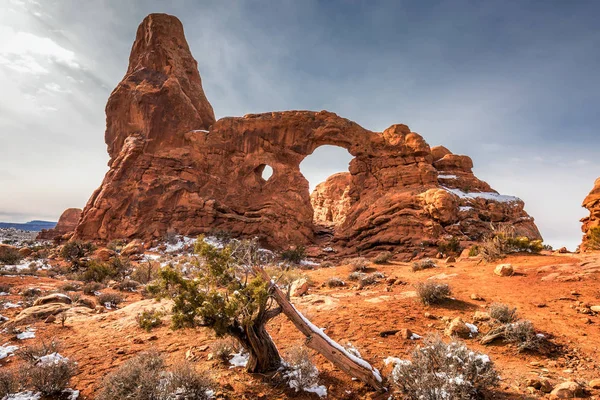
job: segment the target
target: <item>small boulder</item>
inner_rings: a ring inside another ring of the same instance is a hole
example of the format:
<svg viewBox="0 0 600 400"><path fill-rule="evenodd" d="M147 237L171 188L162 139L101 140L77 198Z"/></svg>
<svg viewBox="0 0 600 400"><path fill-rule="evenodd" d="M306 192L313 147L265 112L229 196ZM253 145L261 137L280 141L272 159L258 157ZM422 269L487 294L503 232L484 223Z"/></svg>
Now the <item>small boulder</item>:
<svg viewBox="0 0 600 400"><path fill-rule="evenodd" d="M512 276L514 273L514 269L512 265L510 264L498 264L494 270L494 273L499 276Z"/></svg>
<svg viewBox="0 0 600 400"><path fill-rule="evenodd" d="M96 305L94 301L94 300L87 298L81 298L74 304L77 306L81 306L86 307L91 309L95 309Z"/></svg>
<svg viewBox="0 0 600 400"><path fill-rule="evenodd" d="M581 386L576 382L571 381L567 381L562 383L558 385L551 391L551 395L556 396L554 397L559 399L564 398L569 399L579 397L583 395L583 391Z"/></svg>
<svg viewBox="0 0 600 400"><path fill-rule="evenodd" d="M33 319L44 320L51 315L56 315L60 313L69 309L68 305L61 303L51 303L47 304L34 306L24 309L12 322L15 326L30 321Z"/></svg>
<svg viewBox="0 0 600 400"><path fill-rule="evenodd" d="M591 311L600 313L600 305L594 305L590 307L590 309Z"/></svg>
<svg viewBox="0 0 600 400"><path fill-rule="evenodd" d="M411 339L413 335L413 333L410 329L404 328L403 328L395 335L403 338L404 339Z"/></svg>
<svg viewBox="0 0 600 400"><path fill-rule="evenodd" d="M470 295L470 298L473 300L480 301L484 301L484 298L478 294L474 293Z"/></svg>
<svg viewBox="0 0 600 400"><path fill-rule="evenodd" d="M478 311L477 310L474 314L473 320L476 322L478 322L489 321L491 317L490 316L488 312Z"/></svg>
<svg viewBox="0 0 600 400"><path fill-rule="evenodd" d="M124 256L129 256L141 254L145 251L144 245L142 241L138 239L135 239L129 243L122 249L121 254Z"/></svg>
<svg viewBox="0 0 600 400"><path fill-rule="evenodd" d="M291 286L291 296L295 297L299 297L304 295L308 292L309 286L307 279L303 278L302 278L293 282Z"/></svg>
<svg viewBox="0 0 600 400"><path fill-rule="evenodd" d="M558 253L563 254L567 253L569 252L567 248L565 247L561 247L558 251Z"/></svg>
<svg viewBox="0 0 600 400"><path fill-rule="evenodd" d="M600 379L594 379L589 382L588 386L593 389L600 389Z"/></svg>
<svg viewBox="0 0 600 400"><path fill-rule="evenodd" d="M26 247L19 249L18 253L19 253L21 257L25 258L30 256L33 252L34 251L29 248Z"/></svg>
<svg viewBox="0 0 600 400"><path fill-rule="evenodd" d="M61 293L53 293L51 294L37 298L33 304L34 306L45 305L43 304L57 303L69 304L73 303L69 296L66 295Z"/></svg>
<svg viewBox="0 0 600 400"><path fill-rule="evenodd" d="M98 260L101 261L105 262L109 261L112 257L114 257L116 253L113 251L107 248L100 248L94 252L93 257Z"/></svg>
<svg viewBox="0 0 600 400"><path fill-rule="evenodd" d="M51 315L47 317L44 321L46 323L52 323L56 321L56 317L53 315Z"/></svg>
<svg viewBox="0 0 600 400"><path fill-rule="evenodd" d="M454 263L456 262L456 258L452 256L450 256L446 258L445 263L448 264Z"/></svg>
<svg viewBox="0 0 600 400"><path fill-rule="evenodd" d="M450 337L456 336L464 338L470 337L471 333L470 329L460 317L456 317L458 318L453 319L445 330L445 334Z"/></svg>

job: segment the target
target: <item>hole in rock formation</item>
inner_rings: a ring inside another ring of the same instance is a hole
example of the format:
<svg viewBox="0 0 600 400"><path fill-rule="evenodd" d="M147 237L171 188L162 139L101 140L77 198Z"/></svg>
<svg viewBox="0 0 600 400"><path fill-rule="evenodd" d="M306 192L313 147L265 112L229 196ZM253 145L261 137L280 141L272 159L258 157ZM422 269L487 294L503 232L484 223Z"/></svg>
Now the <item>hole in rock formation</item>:
<svg viewBox="0 0 600 400"><path fill-rule="evenodd" d="M301 172L308 181L312 207L314 212L313 220L315 225L332 228L344 222L347 213L352 202L349 195L351 176L349 170L349 164L353 157L347 150L341 147L330 145L322 145L304 159L300 165Z"/></svg>
<svg viewBox="0 0 600 400"><path fill-rule="evenodd" d="M272 177L274 172L272 167L266 164L262 164L257 167L255 171L259 176L262 180L263 182L267 182Z"/></svg>

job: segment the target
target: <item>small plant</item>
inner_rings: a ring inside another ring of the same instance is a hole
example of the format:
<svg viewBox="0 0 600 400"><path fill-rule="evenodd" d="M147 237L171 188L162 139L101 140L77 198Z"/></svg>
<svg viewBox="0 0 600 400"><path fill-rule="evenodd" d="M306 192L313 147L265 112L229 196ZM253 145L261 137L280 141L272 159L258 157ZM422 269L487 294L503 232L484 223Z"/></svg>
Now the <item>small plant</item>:
<svg viewBox="0 0 600 400"><path fill-rule="evenodd" d="M80 290L81 289L79 284L71 282L67 282L60 287L61 291L66 292L75 292Z"/></svg>
<svg viewBox="0 0 600 400"><path fill-rule="evenodd" d="M20 378L12 370L4 369L8 367L3 367L0 371L0 399L5 399L10 394L15 393L19 390L20 386Z"/></svg>
<svg viewBox="0 0 600 400"><path fill-rule="evenodd" d="M522 252L539 253L543 248L543 244L541 240L532 240L524 236L517 236L514 227L505 225L501 225L499 228L494 230L493 235L484 241L480 246L480 253L485 261L490 262L495 261L502 258L508 254L518 252Z"/></svg>
<svg viewBox="0 0 600 400"><path fill-rule="evenodd" d="M42 293L41 289L37 288L28 288L26 289L25 289L20 293L24 303L26 307L30 307L38 297L42 295Z"/></svg>
<svg viewBox="0 0 600 400"><path fill-rule="evenodd" d="M423 345L416 348L412 353L412 361L396 359L390 360L395 364L390 376L391 382L401 390L411 400L473 399L482 398L483 392L497 385L499 378L492 362L488 356L469 349L463 342L455 341L446 344L439 336L425 338Z"/></svg>
<svg viewBox="0 0 600 400"><path fill-rule="evenodd" d="M445 255L448 254L459 254L462 250L459 239L458 238L453 236L449 241L440 242L438 245L438 252Z"/></svg>
<svg viewBox="0 0 600 400"><path fill-rule="evenodd" d="M135 292L140 285L140 283L136 281L129 279L127 279L123 281L118 283L115 287L117 290L131 292Z"/></svg>
<svg viewBox="0 0 600 400"><path fill-rule="evenodd" d="M0 293L3 293L10 294L12 287L11 285L7 284L0 284Z"/></svg>
<svg viewBox="0 0 600 400"><path fill-rule="evenodd" d="M353 281L359 281L364 277L367 275L363 272L355 271L351 273L350 273L348 277L348 280Z"/></svg>
<svg viewBox="0 0 600 400"><path fill-rule="evenodd" d="M65 312L61 312L58 316L58 320L60 323L62 328L65 328L66 323L68 319L68 314Z"/></svg>
<svg viewBox="0 0 600 400"><path fill-rule="evenodd" d="M475 257L479 255L480 253L480 249L478 245L473 245L475 246L470 247L468 255L470 256L468 257Z"/></svg>
<svg viewBox="0 0 600 400"><path fill-rule="evenodd" d="M108 243L107 248L117 253L119 253L126 244L127 244L125 240L119 239L115 239Z"/></svg>
<svg viewBox="0 0 600 400"><path fill-rule="evenodd" d="M131 279L138 282L142 284L147 284L154 280L158 277L158 273L160 268L160 263L154 262L148 258L144 263L138 264L136 268L132 271L131 275Z"/></svg>
<svg viewBox="0 0 600 400"><path fill-rule="evenodd" d="M107 279L116 275L116 272L112 266L108 264L95 261L91 260L85 264L85 269L80 275L80 279L85 282L103 282L107 280Z"/></svg>
<svg viewBox="0 0 600 400"><path fill-rule="evenodd" d="M89 295L94 295L99 291L104 288L104 285L98 282L90 282L85 284L82 288L84 294Z"/></svg>
<svg viewBox="0 0 600 400"><path fill-rule="evenodd" d="M433 260L429 259L424 259L412 263L412 271L414 272L426 269L434 268L438 266L436 264Z"/></svg>
<svg viewBox="0 0 600 400"><path fill-rule="evenodd" d="M388 251L384 251L380 253L373 259L373 263L378 264L386 264L390 261L393 256L394 255L390 252Z"/></svg>
<svg viewBox="0 0 600 400"><path fill-rule="evenodd" d="M296 246L296 247L283 251L280 256L283 261L287 261L294 264L298 264L306 258L306 252L304 246Z"/></svg>
<svg viewBox="0 0 600 400"><path fill-rule="evenodd" d="M23 258L18 249L16 248L9 247L4 249L1 256L0 257L0 264L11 265L18 264Z"/></svg>
<svg viewBox="0 0 600 400"><path fill-rule="evenodd" d="M318 383L319 372L312 360L308 351L303 347L298 346L291 348L285 355L286 365L284 376L288 381L289 386L297 391L309 389L317 385Z"/></svg>
<svg viewBox="0 0 600 400"><path fill-rule="evenodd" d="M491 318L499 322L504 324L514 322L517 318L517 308L512 308L507 305L499 303L494 303L490 305L489 313Z"/></svg>
<svg viewBox="0 0 600 400"><path fill-rule="evenodd" d="M330 288L341 287L345 286L346 284L341 278L337 277L330 277L325 283L325 285Z"/></svg>
<svg viewBox="0 0 600 400"><path fill-rule="evenodd" d="M90 242L83 242L75 240L69 242L65 244L61 250L61 255L64 259L73 263L77 264L81 258L88 256L96 247Z"/></svg>
<svg viewBox="0 0 600 400"><path fill-rule="evenodd" d="M45 396L51 396L56 395L62 392L67 388L72 377L77 371L76 363L64 357L57 353L53 353L40 358L34 363L29 363L21 367L21 377L30 386L38 392Z"/></svg>
<svg viewBox="0 0 600 400"><path fill-rule="evenodd" d="M202 400L212 398L212 390L213 384L208 375L196 372L190 363L177 363L171 371L165 370L165 362L161 354L155 351L150 351L139 355L125 362L113 372L107 375L100 385L100 389L97 400L116 400L127 399L131 400L164 399L195 399Z"/></svg>
<svg viewBox="0 0 600 400"><path fill-rule="evenodd" d="M362 257L358 257L347 260L346 260L345 264L350 266L352 271L365 271L369 266L369 262L366 258Z"/></svg>
<svg viewBox="0 0 600 400"><path fill-rule="evenodd" d="M363 277L359 279L359 288L363 288L366 286L372 285L378 283L380 279L386 278L384 274L380 272L375 273L364 276Z"/></svg>
<svg viewBox="0 0 600 400"><path fill-rule="evenodd" d="M61 349L61 343L53 339L49 342L46 342L43 340L39 343L27 346L20 347L16 352L15 350L15 355L20 358L26 362L31 364L35 364L41 357L49 355L54 353L58 353Z"/></svg>
<svg viewBox="0 0 600 400"><path fill-rule="evenodd" d="M123 298L118 294L112 293L103 293L98 296L98 302L103 305L108 309L117 308L118 305L123 302Z"/></svg>
<svg viewBox="0 0 600 400"><path fill-rule="evenodd" d="M211 350L215 358L219 360L224 363L228 362L231 355L236 352L236 345L231 338L225 338L223 339L218 339L214 341L211 345Z"/></svg>
<svg viewBox="0 0 600 400"><path fill-rule="evenodd" d="M540 334L536 334L533 324L530 321L522 320L506 325L505 337L506 343L512 343L516 345L519 352L528 351L540 351L545 341L544 335Z"/></svg>
<svg viewBox="0 0 600 400"><path fill-rule="evenodd" d="M162 325L162 319L163 313L156 310L152 311L148 310L144 310L142 313L138 314L136 319L139 327L149 332L154 328L158 327L158 326Z"/></svg>
<svg viewBox="0 0 600 400"><path fill-rule="evenodd" d="M587 232L586 237L587 240L586 244L586 248L593 250L600 250L600 227L593 227Z"/></svg>
<svg viewBox="0 0 600 400"><path fill-rule="evenodd" d="M421 302L425 305L439 304L440 303L446 301L451 294L451 289L448 284L432 282L426 282L424 283L419 283L415 285L418 297Z"/></svg>

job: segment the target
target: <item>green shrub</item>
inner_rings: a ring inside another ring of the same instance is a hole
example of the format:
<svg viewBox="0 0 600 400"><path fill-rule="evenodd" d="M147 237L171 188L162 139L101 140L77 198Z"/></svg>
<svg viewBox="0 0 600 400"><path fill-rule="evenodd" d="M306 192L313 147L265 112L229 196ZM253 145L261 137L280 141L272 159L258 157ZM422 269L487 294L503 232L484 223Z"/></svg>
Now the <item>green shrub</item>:
<svg viewBox="0 0 600 400"><path fill-rule="evenodd" d="M390 261L393 256L394 255L390 252L388 251L384 251L380 253L373 259L373 263L378 264L386 264Z"/></svg>
<svg viewBox="0 0 600 400"><path fill-rule="evenodd" d="M500 259L511 253L522 252L538 253L543 250L544 246L541 240L533 240L523 236L517 236L514 227L504 225L494 231L493 235L484 241L480 246L480 253L485 261L490 262Z"/></svg>
<svg viewBox="0 0 600 400"><path fill-rule="evenodd" d="M462 250L459 239L458 238L453 236L449 241L444 241L439 243L438 245L438 249L439 253L446 254L459 254Z"/></svg>
<svg viewBox="0 0 600 400"><path fill-rule="evenodd" d="M109 264L98 262L94 260L91 260L87 263L84 271L80 273L79 277L81 281L88 282L104 282L108 279L116 276L116 272L114 268Z"/></svg>
<svg viewBox="0 0 600 400"><path fill-rule="evenodd" d="M64 292L75 292L80 290L81 288L79 284L72 282L68 282L64 284L59 288Z"/></svg>
<svg viewBox="0 0 600 400"><path fill-rule="evenodd" d="M434 268L438 266L436 264L433 260L429 259L424 259L412 263L412 271L414 272L426 269Z"/></svg>
<svg viewBox="0 0 600 400"><path fill-rule="evenodd" d="M94 244L90 242L83 242L76 240L69 242L65 244L61 250L61 257L68 261L73 262L78 262L81 258L85 257L91 253L95 248Z"/></svg>
<svg viewBox="0 0 600 400"><path fill-rule="evenodd" d="M365 271L369 266L369 262L366 258L362 257L355 257L357 258L353 258L346 260L345 261L345 265L349 265L350 266L352 271Z"/></svg>
<svg viewBox="0 0 600 400"><path fill-rule="evenodd" d="M82 288L84 294L89 295L96 295L94 294L104 288L104 285L98 282L90 282L85 284Z"/></svg>
<svg viewBox="0 0 600 400"><path fill-rule="evenodd" d="M102 305L109 309L116 308L119 304L123 302L123 298L118 294L114 293L103 293L98 296L98 302Z"/></svg>
<svg viewBox="0 0 600 400"><path fill-rule="evenodd" d="M507 305L499 303L494 303L490 305L489 313L491 318L501 323L511 323L517 319L517 308L512 308Z"/></svg>
<svg viewBox="0 0 600 400"><path fill-rule="evenodd" d="M294 264L298 264L306 258L306 252L304 246L296 246L295 248L291 248L282 252L281 253L280 257L283 261L287 261Z"/></svg>
<svg viewBox="0 0 600 400"><path fill-rule="evenodd" d="M479 255L480 254L480 250L479 246L475 245L469 249L469 257L474 257Z"/></svg>
<svg viewBox="0 0 600 400"><path fill-rule="evenodd" d="M153 310L155 311L145 310L138 315L136 319L139 327L149 332L154 328L162 325L162 319L163 314L159 311Z"/></svg>
<svg viewBox="0 0 600 400"><path fill-rule="evenodd" d="M135 292L140 285L140 283L136 281L130 279L126 279L114 286L114 288L120 291L122 291Z"/></svg>

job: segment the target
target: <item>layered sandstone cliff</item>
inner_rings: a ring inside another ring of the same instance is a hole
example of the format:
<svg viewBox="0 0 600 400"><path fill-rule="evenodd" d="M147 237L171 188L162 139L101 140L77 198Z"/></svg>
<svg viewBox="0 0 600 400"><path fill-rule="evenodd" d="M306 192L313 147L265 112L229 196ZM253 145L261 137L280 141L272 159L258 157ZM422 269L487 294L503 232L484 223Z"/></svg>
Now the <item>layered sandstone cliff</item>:
<svg viewBox="0 0 600 400"><path fill-rule="evenodd" d="M331 112L291 111L223 118L215 122L212 109L204 94L196 64L189 51L179 19L163 14L151 14L140 25L132 51L127 75L112 93L106 109L107 121L106 141L110 157L110 168L101 186L89 200L76 231L76 237L106 241L117 238L159 239L168 231L191 235L219 230L242 236L259 236L266 244L276 248L312 243L315 239L313 216L335 226L333 242L343 252L369 252L393 248L408 254L421 247L424 241L434 242L445 235L453 235L465 240L477 240L490 231L492 223L510 223L520 233L537 239L540 235L532 219L524 212L522 200L497 194L473 175L471 158L453 154L443 147L431 148L422 137L404 125L394 125L382 132L372 132ZM321 145L334 145L346 148L353 157L347 174L332 177L311 202L308 182L298 169L301 161ZM266 164L273 168L273 175L266 181L261 176Z"/></svg>
<svg viewBox="0 0 600 400"><path fill-rule="evenodd" d="M590 215L582 219L581 222L583 223L582 228L584 235L581 247L581 251L596 250L600 249L600 238L596 237L592 238L592 229L596 228L600 228L600 177L595 182L594 187L592 190L584 200L582 206L589 210Z"/></svg>
<svg viewBox="0 0 600 400"><path fill-rule="evenodd" d="M38 234L37 239L40 240L52 240L74 232L78 224L80 218L82 214L82 210L78 208L69 208L64 211L61 215L55 227L47 230L43 230Z"/></svg>

